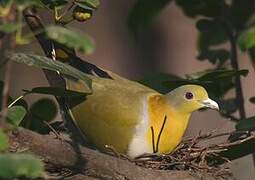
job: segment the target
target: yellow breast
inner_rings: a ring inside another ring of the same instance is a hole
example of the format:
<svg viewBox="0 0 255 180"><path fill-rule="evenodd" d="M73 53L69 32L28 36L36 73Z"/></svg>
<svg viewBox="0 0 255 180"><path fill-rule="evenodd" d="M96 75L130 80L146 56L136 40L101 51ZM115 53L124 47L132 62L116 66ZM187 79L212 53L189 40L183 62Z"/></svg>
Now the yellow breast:
<svg viewBox="0 0 255 180"><path fill-rule="evenodd" d="M154 150L156 150L157 149L159 153L168 153L174 150L181 140L182 137L186 129L190 115L191 114L185 114L177 111L173 109L162 95L156 95L151 97L150 97L148 101L148 105L149 121L150 127L147 132L147 139L149 144L153 149L153 141L154 143ZM165 124L163 124L164 122L165 117L166 117ZM153 128L153 132L152 133L151 127ZM162 133L159 132L162 130ZM158 148L157 146L158 143Z"/></svg>

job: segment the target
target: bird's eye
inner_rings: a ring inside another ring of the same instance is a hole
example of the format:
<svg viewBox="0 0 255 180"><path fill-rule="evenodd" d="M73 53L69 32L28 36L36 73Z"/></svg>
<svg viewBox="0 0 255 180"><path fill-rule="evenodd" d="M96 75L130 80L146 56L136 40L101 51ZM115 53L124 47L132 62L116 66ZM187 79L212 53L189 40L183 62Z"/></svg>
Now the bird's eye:
<svg viewBox="0 0 255 180"><path fill-rule="evenodd" d="M191 99L193 98L193 94L190 92L186 92L185 97L185 98L190 100Z"/></svg>

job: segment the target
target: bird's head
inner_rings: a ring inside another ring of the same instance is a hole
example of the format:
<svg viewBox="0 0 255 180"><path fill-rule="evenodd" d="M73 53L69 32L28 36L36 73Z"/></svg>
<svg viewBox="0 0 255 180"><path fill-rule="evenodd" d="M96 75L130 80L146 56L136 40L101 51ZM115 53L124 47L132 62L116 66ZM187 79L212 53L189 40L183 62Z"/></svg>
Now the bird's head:
<svg viewBox="0 0 255 180"><path fill-rule="evenodd" d="M202 86L196 85L183 85L173 90L167 94L167 97L168 101L173 108L184 113L190 113L196 110L203 108L209 108L219 110L219 107L217 103L208 97L208 93L207 92Z"/></svg>

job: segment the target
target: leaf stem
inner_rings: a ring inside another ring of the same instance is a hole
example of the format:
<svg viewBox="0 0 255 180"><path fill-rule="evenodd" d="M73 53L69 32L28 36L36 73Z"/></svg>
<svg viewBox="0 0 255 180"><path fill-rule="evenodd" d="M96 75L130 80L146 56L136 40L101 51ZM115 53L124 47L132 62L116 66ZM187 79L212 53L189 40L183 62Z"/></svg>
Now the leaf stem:
<svg viewBox="0 0 255 180"><path fill-rule="evenodd" d="M13 102L8 105L8 108L12 107L13 105L25 96L25 95L26 94L22 95L15 99Z"/></svg>

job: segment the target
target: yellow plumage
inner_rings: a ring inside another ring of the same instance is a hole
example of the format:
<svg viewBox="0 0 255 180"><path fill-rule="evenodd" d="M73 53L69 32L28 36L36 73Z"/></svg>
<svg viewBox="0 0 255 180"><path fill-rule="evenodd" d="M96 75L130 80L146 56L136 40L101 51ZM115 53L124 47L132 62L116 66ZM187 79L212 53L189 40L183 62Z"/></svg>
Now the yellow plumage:
<svg viewBox="0 0 255 180"><path fill-rule="evenodd" d="M133 81L128 80L118 76L116 74L110 73L113 79L102 78L91 76L92 80L92 87L93 93L87 96L87 100L70 109L76 123L88 139L99 149L104 150L106 145L113 146L118 152L127 154L132 157L136 157L145 153L153 153L153 147L151 126L154 132L154 146L155 146L166 115L166 121L159 140L158 153L170 153L179 143L184 133L188 123L189 118L192 112L202 107L206 107L217 108L217 104L213 101L209 99L205 89L200 86L194 85L189 85L183 86L165 95L159 93L150 88ZM75 81L70 79L66 79L67 89L80 91L84 88L82 81ZM192 100L185 97L186 93L192 93Z"/></svg>

